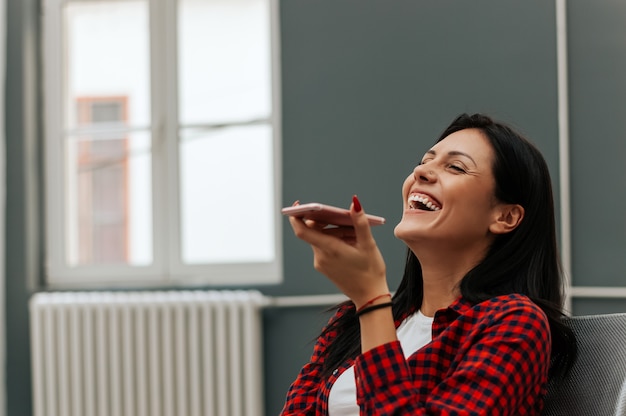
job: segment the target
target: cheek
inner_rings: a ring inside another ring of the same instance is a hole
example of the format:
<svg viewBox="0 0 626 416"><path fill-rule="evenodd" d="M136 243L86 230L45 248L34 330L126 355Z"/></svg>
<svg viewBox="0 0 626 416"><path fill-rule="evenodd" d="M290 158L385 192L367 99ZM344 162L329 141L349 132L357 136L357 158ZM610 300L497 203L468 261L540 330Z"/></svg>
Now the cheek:
<svg viewBox="0 0 626 416"><path fill-rule="evenodd" d="M455 207L459 209L454 214L459 217L459 221L466 221L470 223L474 222L482 224L484 220L488 220L491 216L494 206L491 194L478 192L478 190L469 196L456 202Z"/></svg>

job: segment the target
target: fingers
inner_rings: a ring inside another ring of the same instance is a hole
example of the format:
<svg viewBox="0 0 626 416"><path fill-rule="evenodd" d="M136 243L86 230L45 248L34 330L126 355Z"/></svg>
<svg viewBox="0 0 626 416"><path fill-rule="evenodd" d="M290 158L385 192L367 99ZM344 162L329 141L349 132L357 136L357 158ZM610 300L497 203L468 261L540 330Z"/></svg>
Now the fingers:
<svg viewBox="0 0 626 416"><path fill-rule="evenodd" d="M356 236L355 231L353 227L333 227L331 228L326 228L321 231L325 234L333 236L340 239L344 242L354 247L356 243Z"/></svg>
<svg viewBox="0 0 626 416"><path fill-rule="evenodd" d="M291 216L289 218L290 225L291 225L295 235L299 238L302 239L310 244L312 244L309 238L310 233L307 230L311 228L320 229L324 228L324 224L317 224L315 221L307 220L301 217ZM299 200L296 200L291 206L296 206L300 204Z"/></svg>
<svg viewBox="0 0 626 416"><path fill-rule="evenodd" d="M339 227L331 226L311 220L306 220L300 217L290 216L289 220L295 235L300 239L312 245L320 247L337 244L339 240L352 246L357 245L366 249L376 249L376 244L373 238L370 225L366 216L356 195L355 195L351 204L350 213L353 223L353 227ZM298 204L297 200L294 205Z"/></svg>
<svg viewBox="0 0 626 416"><path fill-rule="evenodd" d="M321 246L330 244L337 239L331 235L326 235L320 227L313 221L307 221L301 218L290 216L289 221L296 237L314 246Z"/></svg>
<svg viewBox="0 0 626 416"><path fill-rule="evenodd" d="M354 226L355 234L357 242L365 247L371 246L375 246L375 242L373 238L368 220L357 196L354 194L350 212Z"/></svg>

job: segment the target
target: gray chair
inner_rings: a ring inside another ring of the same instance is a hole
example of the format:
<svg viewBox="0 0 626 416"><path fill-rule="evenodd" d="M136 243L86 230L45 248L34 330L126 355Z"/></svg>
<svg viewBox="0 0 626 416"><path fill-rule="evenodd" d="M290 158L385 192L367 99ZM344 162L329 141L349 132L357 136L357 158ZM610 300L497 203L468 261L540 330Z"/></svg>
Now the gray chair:
<svg viewBox="0 0 626 416"><path fill-rule="evenodd" d="M626 313L616 314L593 315L568 318L569 323L576 335L578 346L578 358L568 377L562 383L549 386L543 416L626 416Z"/></svg>

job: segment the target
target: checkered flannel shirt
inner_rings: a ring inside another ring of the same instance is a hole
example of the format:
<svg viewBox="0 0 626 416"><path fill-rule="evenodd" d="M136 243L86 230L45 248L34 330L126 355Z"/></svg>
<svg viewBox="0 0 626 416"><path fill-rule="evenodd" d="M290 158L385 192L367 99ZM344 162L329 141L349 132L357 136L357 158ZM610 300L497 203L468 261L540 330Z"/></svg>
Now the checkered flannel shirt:
<svg viewBox="0 0 626 416"><path fill-rule="evenodd" d="M327 415L330 388L342 372L354 364L357 390L357 401L362 415L539 415L543 406L543 398L546 392L551 347L550 332L547 318L539 307L523 295L512 294L496 297L473 306L461 297L447 308L436 312L432 329L433 341L405 359L399 341L390 342L372 349L336 369L331 376L324 378L320 375L326 347L335 335L332 331L317 340L311 360L302 369L290 388L281 415ZM331 321L353 307L347 306L339 309Z"/></svg>

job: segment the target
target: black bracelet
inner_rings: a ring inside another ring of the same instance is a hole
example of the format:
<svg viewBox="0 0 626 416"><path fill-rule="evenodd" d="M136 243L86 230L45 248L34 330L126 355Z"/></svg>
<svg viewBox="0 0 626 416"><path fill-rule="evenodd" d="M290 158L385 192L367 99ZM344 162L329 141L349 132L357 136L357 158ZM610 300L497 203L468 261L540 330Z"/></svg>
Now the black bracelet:
<svg viewBox="0 0 626 416"><path fill-rule="evenodd" d="M376 304L365 308L355 313L356 317L358 317L362 316L362 315L375 310L383 308L390 307L393 305L393 302L385 302L387 303Z"/></svg>

